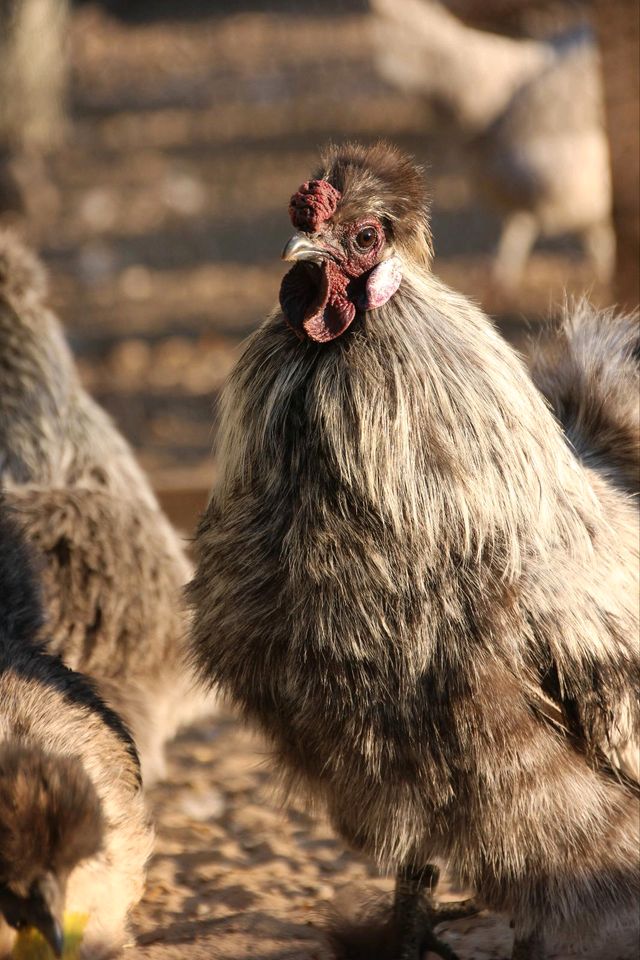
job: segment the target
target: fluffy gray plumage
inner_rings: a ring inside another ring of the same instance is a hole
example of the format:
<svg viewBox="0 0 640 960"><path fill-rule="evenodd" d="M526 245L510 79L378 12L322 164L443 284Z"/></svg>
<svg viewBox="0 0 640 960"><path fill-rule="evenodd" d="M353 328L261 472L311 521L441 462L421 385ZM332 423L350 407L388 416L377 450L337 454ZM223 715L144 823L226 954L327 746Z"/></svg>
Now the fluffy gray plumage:
<svg viewBox="0 0 640 960"><path fill-rule="evenodd" d="M628 319L571 315L558 339L564 362L539 363L538 377L551 399L572 394L575 402L558 409L565 433L519 358L478 308L443 285L429 271L424 217L412 227L385 215L380 184L396 155L391 148L346 146L329 151L317 173L343 192L335 216L357 195L363 219L375 211L386 227L385 255L400 256L405 273L398 293L377 311L359 312L346 333L326 345L297 339L276 310L249 340L223 395L218 446L220 473L197 536L197 572L190 591L195 610L193 650L203 674L220 685L269 738L284 781L324 805L343 840L389 870L416 870L439 857L491 907L513 917L520 956L539 956L544 932L599 929L635 907L638 896L637 712L634 698L638 672L638 510L620 480L638 433L637 409L627 394L635 380ZM620 455L613 431L603 443L602 419L608 404L613 424L624 407L626 453ZM320 238L335 243L330 221ZM414 210L424 210L422 195L414 196Z"/></svg>
<svg viewBox="0 0 640 960"><path fill-rule="evenodd" d="M181 591L191 572L181 541L164 516L129 447L112 422L82 388L59 323L47 307L43 269L8 231L0 234L0 473L8 501L17 512L31 541L43 554L48 650L61 655L67 665L95 678L101 695L121 714L133 733L141 758L146 785L164 773L164 744L181 724L213 709L213 701L196 688L185 658L184 643L187 621L181 600Z"/></svg>
<svg viewBox="0 0 640 960"><path fill-rule="evenodd" d="M598 311L583 301L565 309L564 323L537 345L533 354L533 378L549 402L563 426L565 434L583 462L620 489L637 495L640 485L640 432L638 428L640 404L638 369L640 361L640 327L637 315L619 315L613 309Z"/></svg>
<svg viewBox="0 0 640 960"><path fill-rule="evenodd" d="M99 698L84 677L68 669L37 640L42 623L42 600L31 560L18 525L0 503L0 958L9 957L17 925L35 925L55 944L55 923L62 925L63 909L89 915L81 956L85 960L113 956L126 942L128 913L142 895L145 864L151 848L151 832L144 809L138 760L133 742L119 718Z"/></svg>

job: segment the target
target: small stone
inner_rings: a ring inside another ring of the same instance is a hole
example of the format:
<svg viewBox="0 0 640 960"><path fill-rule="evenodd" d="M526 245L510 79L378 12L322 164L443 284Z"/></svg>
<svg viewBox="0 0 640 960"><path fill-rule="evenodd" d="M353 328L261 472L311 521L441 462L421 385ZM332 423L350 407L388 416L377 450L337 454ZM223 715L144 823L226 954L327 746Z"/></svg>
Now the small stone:
<svg viewBox="0 0 640 960"><path fill-rule="evenodd" d="M224 797L220 791L213 789L206 792L190 794L182 798L180 804L181 809L184 814L191 819L197 821L204 821L219 818L224 813L225 807Z"/></svg>

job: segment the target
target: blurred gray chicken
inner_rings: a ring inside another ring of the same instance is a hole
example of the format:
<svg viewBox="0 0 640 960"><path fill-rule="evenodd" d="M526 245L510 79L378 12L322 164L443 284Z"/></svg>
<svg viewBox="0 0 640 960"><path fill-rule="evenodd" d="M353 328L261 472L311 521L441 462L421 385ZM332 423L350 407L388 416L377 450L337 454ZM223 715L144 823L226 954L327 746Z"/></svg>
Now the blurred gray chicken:
<svg viewBox="0 0 640 960"><path fill-rule="evenodd" d="M610 220L611 190L608 149L604 126L598 52L589 33L582 29L554 40L514 39L467 27L435 0L370 0L375 19L375 46L379 71L388 82L402 90L422 95L435 107L441 109L471 141L476 172L489 199L503 214L503 226L494 266L495 279L505 290L516 287L536 239L576 233L600 281L610 279L615 255L615 239Z"/></svg>
<svg viewBox="0 0 640 960"><path fill-rule="evenodd" d="M127 939L127 916L143 892L145 864L151 849L152 834L144 809L138 760L132 740L118 717L101 701L85 678L65 667L57 657L50 656L36 638L42 627L43 605L33 566L19 526L0 502L0 959L10 957L17 930L33 927L41 932L58 958L62 954L64 911L87 916L81 952L82 960L95 960L117 953Z"/></svg>
<svg viewBox="0 0 640 960"><path fill-rule="evenodd" d="M185 657L184 639L187 623L182 603L182 589L191 571L179 537L163 514L128 445L101 408L84 392L58 322L45 305L42 268L9 232L0 233L0 473L9 503L17 510L30 538L46 558L45 595L48 614L47 647L70 667L95 678L101 696L120 713L134 735L142 763L145 785L164 774L164 744L181 725L213 710L213 701L196 688Z"/></svg>

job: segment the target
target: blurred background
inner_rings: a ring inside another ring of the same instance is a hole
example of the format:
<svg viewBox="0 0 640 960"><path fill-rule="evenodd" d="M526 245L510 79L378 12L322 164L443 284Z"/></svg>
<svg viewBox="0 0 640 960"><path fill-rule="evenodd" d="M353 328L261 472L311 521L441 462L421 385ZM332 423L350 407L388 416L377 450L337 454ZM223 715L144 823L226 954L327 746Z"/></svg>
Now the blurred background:
<svg viewBox="0 0 640 960"><path fill-rule="evenodd" d="M61 0L0 0L0 222L11 223L40 251L50 269L53 304L66 325L86 386L110 412L133 444L174 520L189 528L211 485L215 398L243 339L274 304L283 268L278 256L289 231L287 199L314 167L319 147L328 140L390 138L415 154L425 165L432 202L437 274L480 302L518 346L571 293L587 292L598 302L637 305L640 251L638 197L638 5L636 0L596 0L580 3L503 0L180 0L113 0L104 3Z"/></svg>

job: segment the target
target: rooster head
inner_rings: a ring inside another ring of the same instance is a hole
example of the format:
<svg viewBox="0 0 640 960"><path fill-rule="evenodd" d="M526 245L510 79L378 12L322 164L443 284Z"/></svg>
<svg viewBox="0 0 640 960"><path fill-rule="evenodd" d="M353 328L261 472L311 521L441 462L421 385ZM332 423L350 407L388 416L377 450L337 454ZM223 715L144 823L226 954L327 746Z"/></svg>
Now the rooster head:
<svg viewBox="0 0 640 960"><path fill-rule="evenodd" d="M280 302L285 320L298 336L322 343L331 341L345 332L357 315L380 307L394 295L400 286L404 263L412 260L427 265L430 259L431 245L422 171L407 157L388 144L379 143L369 148L354 144L329 149L317 174L299 188L290 200L289 215L297 231L285 246L282 257L295 264L282 280Z"/></svg>

